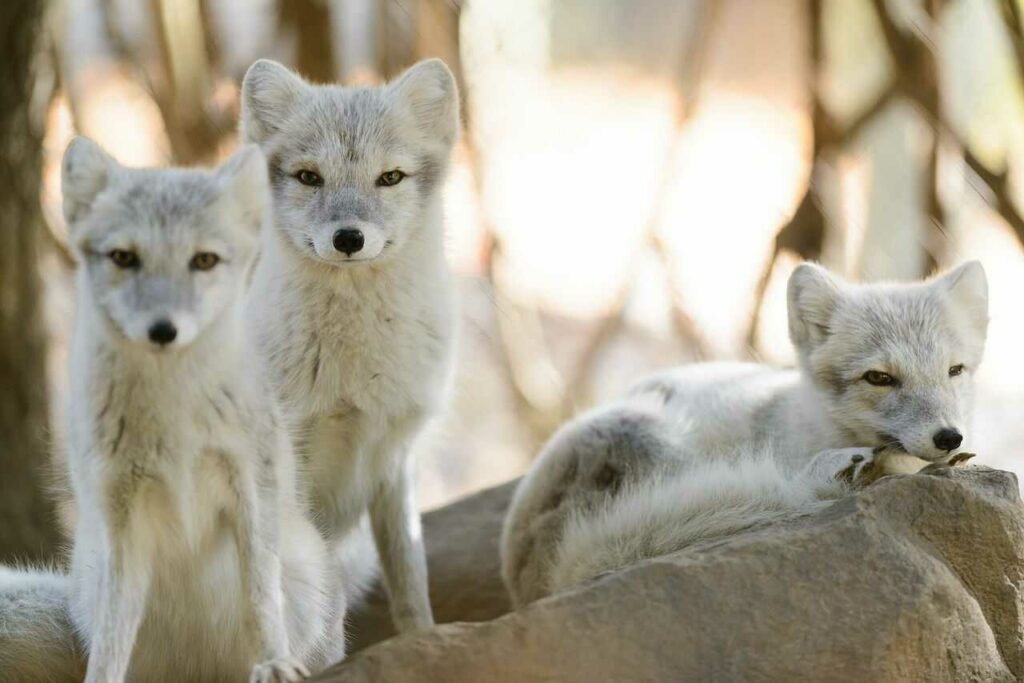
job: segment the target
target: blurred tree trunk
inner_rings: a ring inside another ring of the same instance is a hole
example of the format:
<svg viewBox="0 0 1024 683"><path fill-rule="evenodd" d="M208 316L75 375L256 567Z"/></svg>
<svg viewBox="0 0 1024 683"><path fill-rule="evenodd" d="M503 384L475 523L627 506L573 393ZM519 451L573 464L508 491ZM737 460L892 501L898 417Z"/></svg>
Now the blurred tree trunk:
<svg viewBox="0 0 1024 683"><path fill-rule="evenodd" d="M223 112L214 111L210 103L213 86L213 80L207 48L208 44L205 17L199 0L152 0L152 12L155 19L164 69L164 87L158 90L156 100L161 110L176 162L185 165L215 160L219 141L234 125L233 117L230 123L223 120Z"/></svg>
<svg viewBox="0 0 1024 683"><path fill-rule="evenodd" d="M335 60L331 27L330 8L325 0L278 0L278 16L282 33L293 35L296 43L295 67L303 76L317 83L330 83L335 81Z"/></svg>
<svg viewBox="0 0 1024 683"><path fill-rule="evenodd" d="M0 561L43 559L52 556L59 538L52 506L44 492L48 462L46 443L48 412L45 366L46 337L42 312L42 288L38 267L43 230L39 193L42 162L42 109L33 102L37 47L42 27L45 0L3 0L0 4L0 42L4 47L4 59L0 61L0 266Z"/></svg>
<svg viewBox="0 0 1024 683"><path fill-rule="evenodd" d="M416 23L416 58L440 57L449 66L459 83L463 82L458 42L459 26L459 6L449 0L417 0L415 13Z"/></svg>
<svg viewBox="0 0 1024 683"><path fill-rule="evenodd" d="M377 59L379 74L385 79L391 79L414 62L415 56L414 47L417 43L415 19L405 4L387 0L378 0Z"/></svg>

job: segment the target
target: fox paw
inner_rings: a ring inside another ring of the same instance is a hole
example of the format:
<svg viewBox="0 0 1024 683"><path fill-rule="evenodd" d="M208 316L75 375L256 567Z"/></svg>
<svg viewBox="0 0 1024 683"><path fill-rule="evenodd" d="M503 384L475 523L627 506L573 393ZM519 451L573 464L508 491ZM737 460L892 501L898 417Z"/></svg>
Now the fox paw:
<svg viewBox="0 0 1024 683"><path fill-rule="evenodd" d="M848 457L848 463L837 473L836 478L855 487L863 487L871 484L889 473L886 468L885 459L886 451L882 449L861 448L863 449L852 449Z"/></svg>
<svg viewBox="0 0 1024 683"><path fill-rule="evenodd" d="M300 662L292 657L274 659L257 665L253 669L249 679L249 683L296 683L308 677L311 672Z"/></svg>
<svg viewBox="0 0 1024 683"><path fill-rule="evenodd" d="M953 456L947 462L938 462L930 464L920 470L920 473L934 476L947 477L951 476L952 469L963 466L966 462L975 457L975 453L959 453Z"/></svg>
<svg viewBox="0 0 1024 683"><path fill-rule="evenodd" d="M975 453L960 452L956 454L948 461L948 465L952 467L962 466L968 461L975 457Z"/></svg>

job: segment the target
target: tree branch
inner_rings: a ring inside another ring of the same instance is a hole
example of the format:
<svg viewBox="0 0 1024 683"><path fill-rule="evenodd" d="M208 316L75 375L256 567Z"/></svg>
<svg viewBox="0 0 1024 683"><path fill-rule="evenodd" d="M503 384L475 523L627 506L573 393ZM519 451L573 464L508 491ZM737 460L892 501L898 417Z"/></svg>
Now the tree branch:
<svg viewBox="0 0 1024 683"><path fill-rule="evenodd" d="M1019 240L1024 241L1024 218L1018 209L1012 195L1008 169L997 172L991 170L970 150L964 147L964 160L967 166L979 179L986 187L991 195L991 206L1015 232Z"/></svg>
<svg viewBox="0 0 1024 683"><path fill-rule="evenodd" d="M945 131L962 149L965 163L987 189L992 199L991 206L1014 231L1020 240L1024 243L1024 218L1017 207L1009 180L1009 168L996 172L992 171L978 158L964 139L945 118L941 112L937 95L924 91L917 73L912 73L899 79L899 91L914 101L932 121L936 132ZM901 30L884 10L885 0L873 0L879 15L887 45L894 55L908 56L916 65L926 58L931 60L930 72L934 73L934 57L931 46L910 32ZM1024 29L1015 0L1000 0L1001 14L1012 44L1019 78L1024 79Z"/></svg>
<svg viewBox="0 0 1024 683"><path fill-rule="evenodd" d="M1024 28L1019 7L1016 0L1000 0L998 4L1001 16L1010 41L1017 73L1019 79L1024 83Z"/></svg>

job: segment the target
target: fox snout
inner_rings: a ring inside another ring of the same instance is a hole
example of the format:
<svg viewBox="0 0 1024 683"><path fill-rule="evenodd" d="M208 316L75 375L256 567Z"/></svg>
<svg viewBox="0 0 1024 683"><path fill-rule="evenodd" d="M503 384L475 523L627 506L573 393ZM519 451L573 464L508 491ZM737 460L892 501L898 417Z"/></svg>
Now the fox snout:
<svg viewBox="0 0 1024 683"><path fill-rule="evenodd" d="M349 220L325 225L311 236L309 243L319 258L329 262L343 264L370 261L380 256L391 242L381 226L373 222L358 220Z"/></svg>
<svg viewBox="0 0 1024 683"><path fill-rule="evenodd" d="M905 433L900 438L890 437L886 439L888 443L897 444L901 449L914 456L931 461L943 460L960 448L964 440L964 436L960 429L954 426L943 425L943 426L927 428L913 434Z"/></svg>
<svg viewBox="0 0 1024 683"><path fill-rule="evenodd" d="M363 232L359 229L355 227L345 227L335 232L332 239L333 245L336 251L344 253L346 256L350 256L361 251L365 244L365 238Z"/></svg>
<svg viewBox="0 0 1024 683"><path fill-rule="evenodd" d="M157 353L184 347L191 343L198 333L197 323L190 315L183 313L176 314L158 313L159 314L138 315L124 322L121 326L125 336L134 343L142 345Z"/></svg>
<svg viewBox="0 0 1024 683"><path fill-rule="evenodd" d="M961 444L963 440L963 436L959 430L954 427L948 427L938 430L933 436L933 442L936 448L943 451L950 452L958 448Z"/></svg>
<svg viewBox="0 0 1024 683"><path fill-rule="evenodd" d="M172 321L165 319L160 319L151 325L148 330L148 336L150 341L162 347L173 343L178 333L177 328Z"/></svg>

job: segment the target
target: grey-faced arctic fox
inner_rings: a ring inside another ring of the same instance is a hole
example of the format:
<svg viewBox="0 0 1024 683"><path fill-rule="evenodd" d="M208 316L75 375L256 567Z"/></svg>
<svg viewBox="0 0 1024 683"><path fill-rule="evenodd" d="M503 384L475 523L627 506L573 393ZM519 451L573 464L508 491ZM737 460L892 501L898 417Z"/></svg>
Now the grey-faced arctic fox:
<svg viewBox="0 0 1024 683"><path fill-rule="evenodd" d="M642 381L622 400L588 413L566 425L549 441L516 492L501 539L503 577L517 606L594 576L706 540L718 539L771 522L815 511L853 487L888 473L913 473L934 464L958 463L971 416L974 372L981 361L987 333L987 282L982 265L973 261L930 281L910 284L847 284L813 263L798 266L788 285L789 332L799 357L799 370L786 371L755 364L708 363L686 366Z"/></svg>
<svg viewBox="0 0 1024 683"><path fill-rule="evenodd" d="M244 148L218 170L135 170L122 167L90 141L78 138L70 145L63 163L64 209L78 261L78 307L70 354L67 461L76 519L69 579L32 572L0 573L0 665L5 680L55 680L65 659L40 662L33 652L41 643L52 653L71 655L67 623L72 622L88 655L86 682L202 680L298 681L316 661L326 625L325 546L297 499L295 463L284 423L244 319L243 297L256 255L269 191L265 161L255 145Z"/></svg>
<svg viewBox="0 0 1024 683"><path fill-rule="evenodd" d="M343 559L368 511L394 623L400 632L433 624L409 449L427 419L441 406L451 370L455 297L444 259L441 190L458 130L458 94L453 76L440 60L421 61L387 86L367 88L310 85L278 63L262 60L251 66L243 83L242 134L247 141L259 144L268 159L274 207L273 225L265 231L263 252L255 273L249 304L249 316L296 437L298 451L309 474L308 499L332 556L332 576L338 581L333 658L343 657L345 594L364 581L365 569Z"/></svg>

